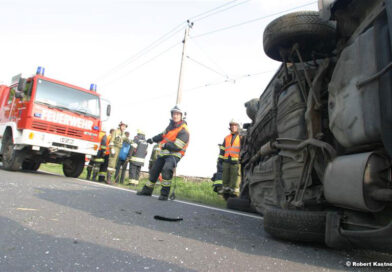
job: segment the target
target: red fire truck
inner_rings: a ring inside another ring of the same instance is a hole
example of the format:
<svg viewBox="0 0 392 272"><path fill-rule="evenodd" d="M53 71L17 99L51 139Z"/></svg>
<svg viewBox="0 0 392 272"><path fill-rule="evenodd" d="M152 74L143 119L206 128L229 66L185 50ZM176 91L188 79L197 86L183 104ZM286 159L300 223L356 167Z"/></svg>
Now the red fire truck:
<svg viewBox="0 0 392 272"><path fill-rule="evenodd" d="M101 128L101 112L102 102L99 95L96 91L96 85L92 83L89 90L56 80L44 77L44 68L38 67L36 75L28 78L23 78L19 75L14 77L10 86L0 85L0 154L4 169L16 171L20 169L36 171L42 162L62 163L65 176L70 177L78 177L83 170L86 155L96 155L99 147L98 135ZM107 105L105 115L110 116L110 105Z"/></svg>

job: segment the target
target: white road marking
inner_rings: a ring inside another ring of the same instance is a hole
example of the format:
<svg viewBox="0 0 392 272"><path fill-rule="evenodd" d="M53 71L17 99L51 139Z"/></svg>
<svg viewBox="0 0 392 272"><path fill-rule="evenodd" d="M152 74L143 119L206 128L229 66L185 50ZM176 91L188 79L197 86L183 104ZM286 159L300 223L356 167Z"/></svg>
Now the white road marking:
<svg viewBox="0 0 392 272"><path fill-rule="evenodd" d="M251 218L259 219L263 220L263 217L259 215L255 215L247 213L229 210L227 209L218 208L189 202L180 200L171 200L173 201L184 204L203 208L222 212L227 213L243 216ZM76 180L91 184L96 186L100 186L109 188L119 190L135 193L136 193L136 190L128 189L105 184L91 181L77 178L75 178ZM63 177L62 175L56 174L50 172L39 170L39 172L41 172L58 176ZM157 198L159 197L155 195L154 195L151 196Z"/></svg>

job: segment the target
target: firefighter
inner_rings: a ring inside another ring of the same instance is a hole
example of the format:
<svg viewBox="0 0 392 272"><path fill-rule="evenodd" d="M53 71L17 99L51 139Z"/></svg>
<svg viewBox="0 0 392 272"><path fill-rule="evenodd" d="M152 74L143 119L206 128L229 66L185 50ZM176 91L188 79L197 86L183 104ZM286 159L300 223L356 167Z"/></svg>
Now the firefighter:
<svg viewBox="0 0 392 272"><path fill-rule="evenodd" d="M115 178L115 182L118 182L122 184L124 183L125 175L129 159L129 155L131 146L131 142L129 138L130 134L127 130L125 133L125 137L126 137L123 142L121 150L120 150L116 166ZM120 172L121 170L121 174L120 176Z"/></svg>
<svg viewBox="0 0 392 272"><path fill-rule="evenodd" d="M92 171L93 173L92 181L93 179L93 182L96 178L97 173L100 167L104 162L104 158L106 149L106 143L107 139L105 131L100 131L99 134L99 140L100 144L98 152L96 156L92 156L87 167L87 174L86 178L88 181L91 177Z"/></svg>
<svg viewBox="0 0 392 272"><path fill-rule="evenodd" d="M129 169L129 174L130 184L137 185L138 185L139 181L141 167L144 165L144 160L147 154L148 143L146 141L144 132L139 129L138 128L137 133L137 134L134 138L131 145L131 155Z"/></svg>
<svg viewBox="0 0 392 272"><path fill-rule="evenodd" d="M105 177L107 173L108 164L109 160L110 150L109 145L111 137L112 132L113 134L114 129L110 129L109 134L106 138L106 149L104 155L104 161L100 166L100 168L98 174L98 181L101 182L105 182Z"/></svg>
<svg viewBox="0 0 392 272"><path fill-rule="evenodd" d="M107 172L107 179L106 183L111 185L112 181L111 178L112 178L115 172L116 168L117 160L124 140L126 139L125 132L124 132L127 127L127 125L121 121L119 124L119 128L113 131L111 135L110 144L109 142L110 151L108 167Z"/></svg>
<svg viewBox="0 0 392 272"><path fill-rule="evenodd" d="M217 193L222 192L222 181L223 167L222 165L224 156L220 155L219 156L217 160L217 169L216 173L214 173L212 178L211 179L213 182L213 191ZM220 144L218 144L219 148L219 154L222 149L224 150L224 147Z"/></svg>
<svg viewBox="0 0 392 272"><path fill-rule="evenodd" d="M157 159L153 165L149 173L149 179L142 189L143 190L137 192L138 195L152 196L154 186L161 172L163 179L159 200L167 200L170 192L171 180L176 167L181 158L184 156L189 140L189 133L186 121L184 120L185 114L177 104L175 107L171 109L171 118L170 123L163 133L159 134L154 137L147 140L150 145L154 142L159 143L160 149L161 149Z"/></svg>
<svg viewBox="0 0 392 272"><path fill-rule="evenodd" d="M239 122L234 119L232 119L229 124L230 126L230 134L225 137L222 145L223 147L220 152L220 156L219 159L222 163L223 172L222 175L222 180L223 186L219 193L222 193L225 199L238 195L239 191L240 171L240 153L241 143L239 132Z"/></svg>

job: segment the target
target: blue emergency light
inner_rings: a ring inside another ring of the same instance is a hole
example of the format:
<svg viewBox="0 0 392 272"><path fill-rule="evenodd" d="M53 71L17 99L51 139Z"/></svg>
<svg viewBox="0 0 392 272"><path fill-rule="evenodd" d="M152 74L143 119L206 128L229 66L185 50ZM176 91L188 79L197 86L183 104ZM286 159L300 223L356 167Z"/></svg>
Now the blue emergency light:
<svg viewBox="0 0 392 272"><path fill-rule="evenodd" d="M92 83L90 85L90 90L96 92L97 86L96 84Z"/></svg>
<svg viewBox="0 0 392 272"><path fill-rule="evenodd" d="M45 68L40 66L38 66L37 70L36 75L39 75L44 76L45 70Z"/></svg>

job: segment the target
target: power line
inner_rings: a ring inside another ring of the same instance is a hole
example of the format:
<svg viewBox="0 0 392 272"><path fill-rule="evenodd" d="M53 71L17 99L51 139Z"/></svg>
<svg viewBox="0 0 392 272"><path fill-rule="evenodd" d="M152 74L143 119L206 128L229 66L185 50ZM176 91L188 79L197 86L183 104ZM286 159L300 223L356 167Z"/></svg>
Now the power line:
<svg viewBox="0 0 392 272"><path fill-rule="evenodd" d="M217 14L233 8L244 4L250 1L251 0L246 0L243 2L241 2L231 6L224 9L219 10L209 14L203 17L199 18L193 21L197 22L207 18L213 15L216 15Z"/></svg>
<svg viewBox="0 0 392 272"><path fill-rule="evenodd" d="M313 4L318 2L313 1L312 2L299 6L294 7L286 10L271 14L260 17L255 18L244 22L232 25L227 27L216 29L215 30L204 33L194 36L190 37L193 38L197 38L201 37L215 33L223 31L240 26L258 21L271 17L285 13L296 9L305 7Z"/></svg>
<svg viewBox="0 0 392 272"><path fill-rule="evenodd" d="M137 66L133 69L118 77L112 80L107 83L108 84L112 82L120 79L138 70L147 64L151 62L169 51L174 48L178 45L182 43L180 42L178 42L176 43L162 51L158 54L148 60Z"/></svg>
<svg viewBox="0 0 392 272"><path fill-rule="evenodd" d="M183 30L178 28L185 24L185 21L183 22L179 24L171 30L160 37L149 45L139 51L135 54L128 58L124 61L112 68L104 74L103 74L96 80L97 82L101 81L112 73L123 68L125 66L135 61L149 52L155 48L160 45L165 41L172 37L179 32Z"/></svg>
<svg viewBox="0 0 392 272"><path fill-rule="evenodd" d="M229 2L222 5L216 7L212 9L206 11L194 16L190 17L189 20L194 20L192 21L198 20L197 18L201 16L205 15L216 10L231 4L240 0L233 0Z"/></svg>
<svg viewBox="0 0 392 272"><path fill-rule="evenodd" d="M205 88L217 85L228 83L235 83L240 80L251 77L265 74L269 73L276 72L276 70L267 70L269 71L264 71L256 73L249 74L245 74L237 77L233 79L228 79L221 81L211 83L207 83L196 87L184 90L184 92L188 92L203 88ZM147 98L135 102L142 104L141 103L154 101L156 100L165 98L175 96L175 93L169 93L154 97Z"/></svg>
<svg viewBox="0 0 392 272"><path fill-rule="evenodd" d="M163 35L159 38L124 61L107 71L106 73L101 75L96 81L99 82L106 78L111 74L119 70L140 58L145 55L158 46L171 37L183 29L177 29L186 23L186 21L183 21L168 32ZM210 13L221 8L229 5L238 1L239 0L234 0L227 3L206 11L190 18L189 20L205 15L207 15L205 17L211 16L206 14ZM250 0L245 1L246 2ZM232 7L227 8L228 9ZM216 11L219 12L221 11Z"/></svg>
<svg viewBox="0 0 392 272"><path fill-rule="evenodd" d="M227 78L228 76L224 69L209 55L196 41L197 40L190 39L203 54L218 68L222 73L226 75Z"/></svg>
<svg viewBox="0 0 392 272"><path fill-rule="evenodd" d="M269 73L276 72L276 70L267 70L269 71L265 71L257 73L250 74L246 74L233 78L229 78L223 81L216 82L212 83L208 83L192 88L184 90L184 92L186 92L193 91L198 89L205 88L217 85L228 83L235 83L240 80L251 77L256 76L263 75Z"/></svg>
<svg viewBox="0 0 392 272"><path fill-rule="evenodd" d="M188 59L201 66L225 78L227 78L229 77L225 74L223 74L204 64L188 56L186 56Z"/></svg>

